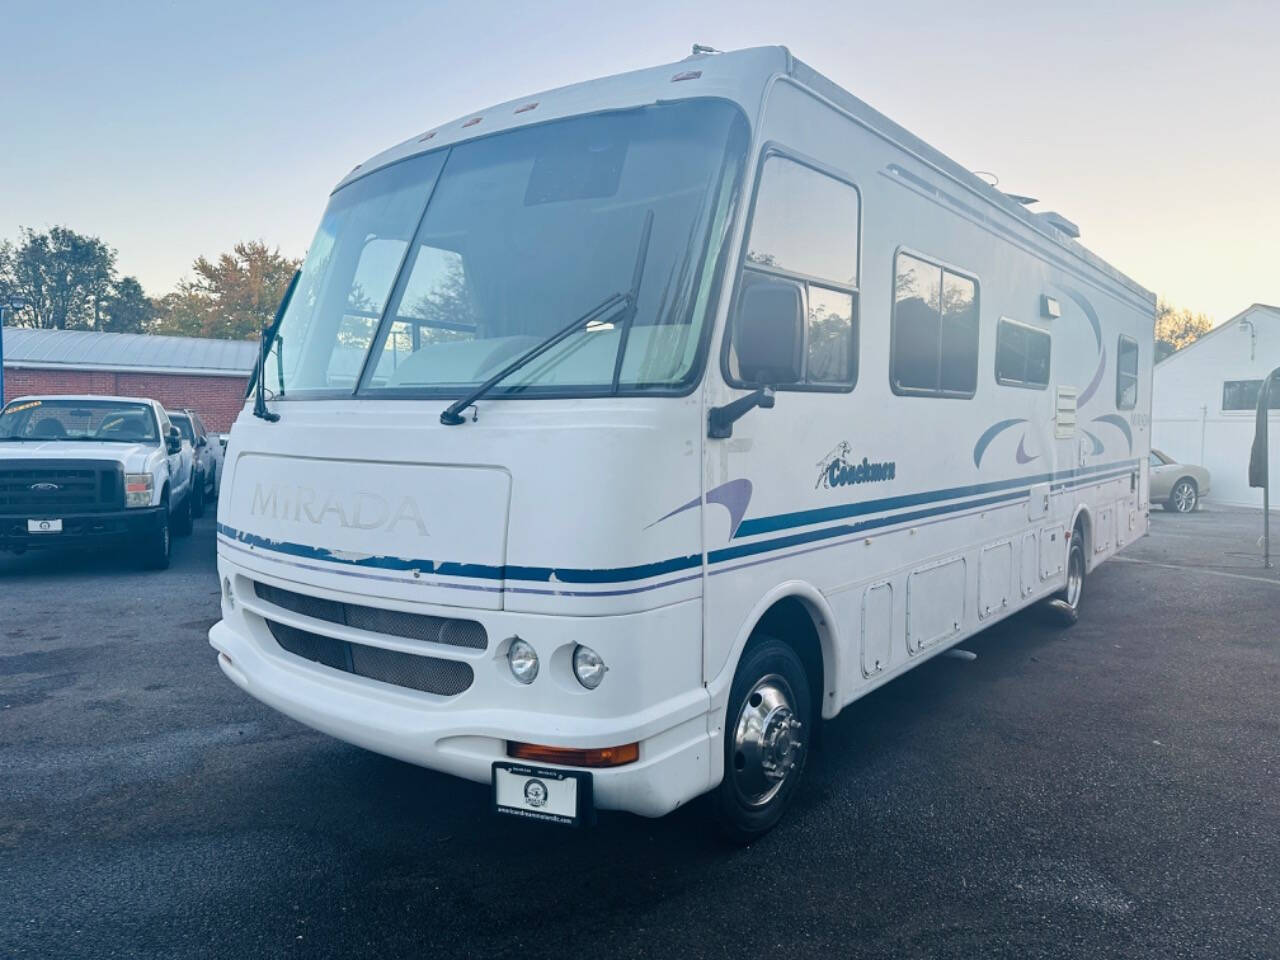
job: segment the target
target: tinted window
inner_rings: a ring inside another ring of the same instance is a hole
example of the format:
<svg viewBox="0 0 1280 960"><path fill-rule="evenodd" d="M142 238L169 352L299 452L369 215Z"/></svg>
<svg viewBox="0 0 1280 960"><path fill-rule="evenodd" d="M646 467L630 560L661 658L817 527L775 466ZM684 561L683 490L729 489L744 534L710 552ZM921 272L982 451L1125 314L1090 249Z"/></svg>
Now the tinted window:
<svg viewBox="0 0 1280 960"><path fill-rule="evenodd" d="M170 420L173 426L178 428L183 439L194 444L194 439L192 427L190 420L185 414L170 414Z"/></svg>
<svg viewBox="0 0 1280 960"><path fill-rule="evenodd" d="M996 379L1002 384L1043 389L1049 382L1051 335L1046 331L1002 318L998 325L996 360Z"/></svg>
<svg viewBox="0 0 1280 960"><path fill-rule="evenodd" d="M746 258L748 263L819 278L850 287L857 287L859 206L858 192L845 183L782 156L772 155L766 159L761 175Z"/></svg>
<svg viewBox="0 0 1280 960"><path fill-rule="evenodd" d="M1256 411L1263 380L1250 380L1225 381L1223 388L1223 401L1222 410L1227 411ZM1268 406L1270 410L1280 410L1280 381L1273 381L1269 394Z"/></svg>
<svg viewBox="0 0 1280 960"><path fill-rule="evenodd" d="M895 299L893 315L891 374L894 392L969 397L976 392L979 339L979 308L977 283L972 279L912 255L900 253L895 260Z"/></svg>
<svg viewBox="0 0 1280 960"><path fill-rule="evenodd" d="M1117 408L1122 410L1133 409L1137 402L1138 380L1138 344L1132 338L1121 336L1118 343L1117 364L1116 401Z"/></svg>
<svg viewBox="0 0 1280 960"><path fill-rule="evenodd" d="M806 315L803 377L800 386L848 390L857 380L857 286L859 198L855 187L790 159L772 154L764 161L756 197L740 289L750 284L753 276L768 275L790 279L800 288ZM742 383L731 336L727 363L730 381Z"/></svg>

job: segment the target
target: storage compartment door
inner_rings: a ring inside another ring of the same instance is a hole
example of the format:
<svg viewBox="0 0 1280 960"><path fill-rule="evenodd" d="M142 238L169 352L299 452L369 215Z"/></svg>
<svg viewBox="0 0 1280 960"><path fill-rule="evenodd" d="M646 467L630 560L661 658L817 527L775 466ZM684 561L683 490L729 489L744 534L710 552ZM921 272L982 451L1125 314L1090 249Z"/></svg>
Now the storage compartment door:
<svg viewBox="0 0 1280 960"><path fill-rule="evenodd" d="M907 590L907 642L909 651L915 653L959 632L964 620L966 583L967 579L966 564L964 557L954 557L918 569L909 575Z"/></svg>

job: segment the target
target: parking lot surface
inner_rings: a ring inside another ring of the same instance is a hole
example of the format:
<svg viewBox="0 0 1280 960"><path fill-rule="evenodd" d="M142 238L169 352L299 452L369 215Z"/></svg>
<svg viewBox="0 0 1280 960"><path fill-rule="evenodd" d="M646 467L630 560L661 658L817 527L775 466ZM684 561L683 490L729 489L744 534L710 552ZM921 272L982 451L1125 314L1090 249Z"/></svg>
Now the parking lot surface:
<svg viewBox="0 0 1280 960"><path fill-rule="evenodd" d="M854 705L827 726L798 804L775 832L745 850L722 847L693 808L656 822L612 814L586 832L492 819L487 789L383 758L313 732L259 705L222 677L205 634L219 614L211 517L175 545L172 570L144 574L117 556L0 556L0 957L744 957L1280 957L1280 577L1259 563L1260 514L1209 510L1185 517L1153 512L1153 534L1089 577L1081 623L1066 631L1027 611L963 644L979 659L937 658Z"/></svg>

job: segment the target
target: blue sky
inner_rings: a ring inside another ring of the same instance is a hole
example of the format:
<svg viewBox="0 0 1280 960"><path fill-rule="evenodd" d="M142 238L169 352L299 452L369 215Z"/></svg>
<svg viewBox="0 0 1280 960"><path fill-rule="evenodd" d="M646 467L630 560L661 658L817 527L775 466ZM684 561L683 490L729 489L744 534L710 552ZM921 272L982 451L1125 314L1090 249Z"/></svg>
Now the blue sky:
<svg viewBox="0 0 1280 960"><path fill-rule="evenodd" d="M242 239L261 238L293 255L303 254L332 185L357 162L417 132L489 104L561 84L681 58L695 41L726 48L778 42L970 168L995 171L1007 190L1034 195L1081 224L1085 243L1143 284L1220 322L1254 301L1280 303L1280 64L1275 55L1280 4L1256 2L1102 4L1084 1L1040 9L1024 3L683 3L303 2L293 3L0 1L5 40L0 60L0 238L58 223L98 235L118 249L121 271L138 275L151 295L166 293L200 254L214 255Z"/></svg>

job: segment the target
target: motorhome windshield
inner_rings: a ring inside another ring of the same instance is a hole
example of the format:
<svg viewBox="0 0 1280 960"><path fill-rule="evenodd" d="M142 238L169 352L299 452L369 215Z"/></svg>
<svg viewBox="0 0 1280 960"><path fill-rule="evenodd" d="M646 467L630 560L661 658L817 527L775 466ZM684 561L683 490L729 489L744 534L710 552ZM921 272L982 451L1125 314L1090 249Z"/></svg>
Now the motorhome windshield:
<svg viewBox="0 0 1280 960"><path fill-rule="evenodd" d="M356 180L334 193L303 266L298 288L284 316L265 368L265 387L284 399L361 395L386 396L456 396L484 380L611 293L629 288L647 215L654 214L647 262L631 322L589 324L497 386L489 394L591 394L678 389L695 377L707 309L745 158L748 131L740 110L724 101L681 102L559 120L479 139L400 162Z"/></svg>

